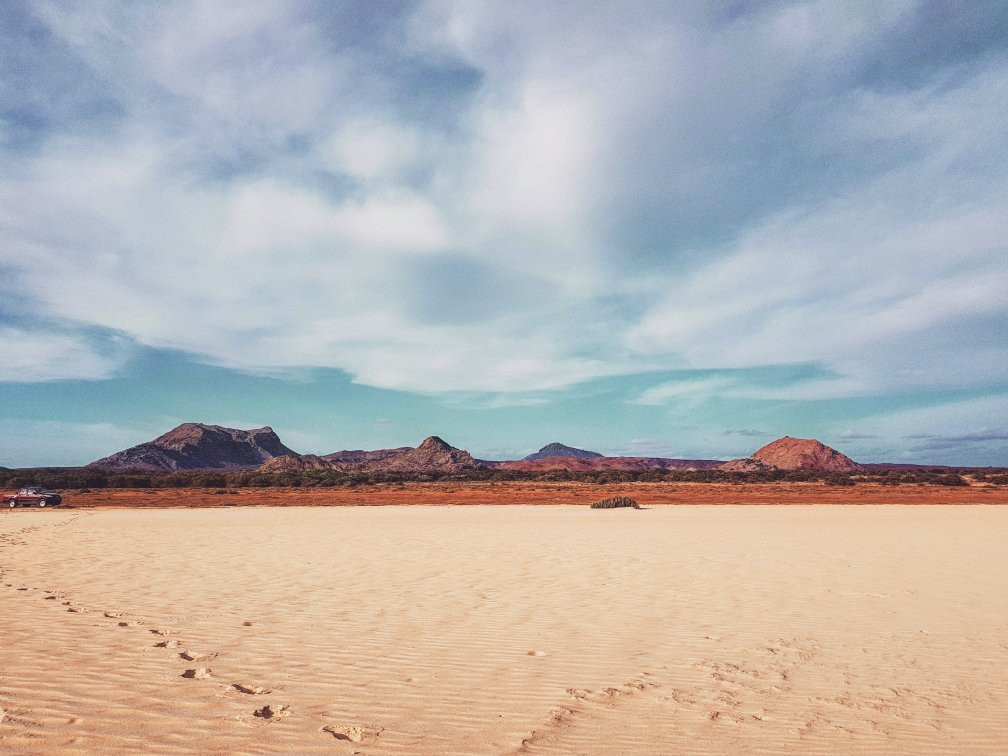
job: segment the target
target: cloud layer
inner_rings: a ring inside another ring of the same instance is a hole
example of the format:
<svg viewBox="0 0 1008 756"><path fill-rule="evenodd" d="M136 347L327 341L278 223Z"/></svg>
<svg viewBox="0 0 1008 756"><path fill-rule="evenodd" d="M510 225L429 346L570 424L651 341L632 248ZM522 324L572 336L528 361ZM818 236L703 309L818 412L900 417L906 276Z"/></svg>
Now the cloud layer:
<svg viewBox="0 0 1008 756"><path fill-rule="evenodd" d="M637 3L632 12L605 4L443 3L173 3L140 5L110 1L81 6L42 2L5 7L0 69L0 247L1 339L20 355L0 380L102 377L129 353L107 349L95 332L245 370L339 367L361 384L421 392L528 392L559 389L601 377L673 370L722 370L790 364L820 365L810 378L774 386L739 375L656 381L634 399L649 406L719 397L764 400L896 395L908 392L1004 390L1008 383L1008 138L1008 24L1001 3L894 2Z"/></svg>

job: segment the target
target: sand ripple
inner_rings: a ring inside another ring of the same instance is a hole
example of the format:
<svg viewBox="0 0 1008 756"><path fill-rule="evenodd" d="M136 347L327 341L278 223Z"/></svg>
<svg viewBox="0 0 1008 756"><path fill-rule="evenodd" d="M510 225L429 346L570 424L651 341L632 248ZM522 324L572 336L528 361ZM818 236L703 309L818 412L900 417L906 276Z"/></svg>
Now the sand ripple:
<svg viewBox="0 0 1008 756"><path fill-rule="evenodd" d="M556 753L1007 751L1008 655L1008 509L991 507L702 507L600 512L576 507L503 507L57 511L14 511L0 518L0 750L41 752Z"/></svg>

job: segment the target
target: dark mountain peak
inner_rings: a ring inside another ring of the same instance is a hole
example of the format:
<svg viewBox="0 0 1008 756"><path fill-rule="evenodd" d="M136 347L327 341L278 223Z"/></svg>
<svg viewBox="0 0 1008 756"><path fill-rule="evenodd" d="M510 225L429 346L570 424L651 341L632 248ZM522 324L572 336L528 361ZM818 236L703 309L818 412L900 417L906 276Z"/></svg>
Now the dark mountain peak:
<svg viewBox="0 0 1008 756"><path fill-rule="evenodd" d="M273 430L267 426L250 430L243 430L201 423L184 423L151 441L124 450L92 463L92 466L113 469L129 468L170 470L185 469L241 469L257 467L267 460L277 456L295 454L285 446Z"/></svg>
<svg viewBox="0 0 1008 756"><path fill-rule="evenodd" d="M602 454L595 452L568 446L559 442L552 442L542 447L539 451L525 457L524 460L533 461L544 459L551 457L571 457L583 459L596 458L602 458Z"/></svg>

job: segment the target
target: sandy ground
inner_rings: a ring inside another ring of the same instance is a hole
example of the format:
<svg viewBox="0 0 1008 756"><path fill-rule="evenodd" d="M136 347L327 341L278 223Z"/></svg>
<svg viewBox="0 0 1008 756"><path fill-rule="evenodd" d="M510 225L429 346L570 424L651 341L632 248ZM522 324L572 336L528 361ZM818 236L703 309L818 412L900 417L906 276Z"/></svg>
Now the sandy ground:
<svg viewBox="0 0 1008 756"><path fill-rule="evenodd" d="M594 511L570 506L389 507L17 510L0 513L0 751L46 753L229 753L296 752L375 753L1008 752L1008 507L706 506Z"/></svg>

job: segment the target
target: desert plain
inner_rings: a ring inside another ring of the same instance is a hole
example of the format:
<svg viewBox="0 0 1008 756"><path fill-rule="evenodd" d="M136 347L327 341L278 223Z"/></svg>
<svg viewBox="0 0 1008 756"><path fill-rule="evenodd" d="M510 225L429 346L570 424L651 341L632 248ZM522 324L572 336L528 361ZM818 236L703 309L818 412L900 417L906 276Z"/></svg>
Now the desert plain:
<svg viewBox="0 0 1008 756"><path fill-rule="evenodd" d="M487 486L426 488L427 502L473 506L403 506L409 490L244 493L96 492L70 497L76 508L0 512L0 751L35 753L724 753L1007 752L1008 738L1008 507L966 505L968 491L934 491L928 507L858 500L859 490L804 487L789 505L727 503L666 506L639 485L620 488L645 503L643 509L599 510L560 504L571 487L512 487L509 506L494 505ZM999 502L1004 494L973 490L972 501ZM816 504L818 493L847 497L846 503ZM386 506L309 506L322 503L382 504Z"/></svg>

